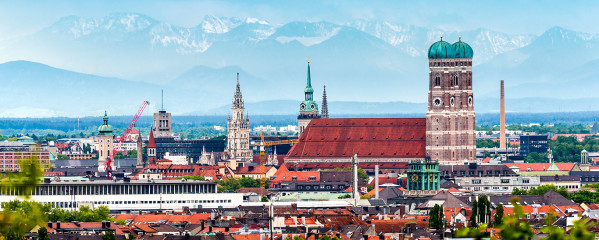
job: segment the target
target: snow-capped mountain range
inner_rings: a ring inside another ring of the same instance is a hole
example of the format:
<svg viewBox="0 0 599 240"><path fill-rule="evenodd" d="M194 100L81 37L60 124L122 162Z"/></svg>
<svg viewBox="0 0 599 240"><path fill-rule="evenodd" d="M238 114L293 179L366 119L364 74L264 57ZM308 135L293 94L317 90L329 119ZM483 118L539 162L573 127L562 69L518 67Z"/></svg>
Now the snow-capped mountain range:
<svg viewBox="0 0 599 240"><path fill-rule="evenodd" d="M516 99L525 98L595 98L593 91L598 86L596 64L599 60L599 36L555 27L538 36L530 34L510 34L483 28L460 32L381 21L359 20L343 23L295 21L283 24L273 24L264 19L252 18L245 19L207 16L197 26L187 27L178 26L136 13L116 13L97 18L68 16L31 35L0 42L0 62L8 62L0 66L5 75L0 75L0 80L11 84L0 86L1 103L18 97L17 92L31 92L32 105L12 106L0 112L0 116L23 114L29 109L36 112L48 112L57 115L90 115L107 108L124 106L122 102L132 100L117 94L133 95L137 99L155 99L161 89L168 89L171 112L203 112L220 108L230 102L234 88L236 72L240 72L245 101L254 102L278 100L301 100L305 83L307 56L311 59L312 79L318 98L325 82L331 101L360 102L425 102L428 73L426 55L429 45L441 38L451 43L460 40L469 43L475 51L474 85L477 98L495 98L498 94L499 80L506 80L508 98ZM48 95L33 90L64 96L80 93L94 94L95 84L104 84L103 78L110 79L110 84L93 99L85 99L87 94L71 104L80 105L66 110L60 103L46 97L43 101L35 98ZM57 67L74 73L49 76ZM89 76L87 82L83 85L79 73ZM61 84L44 84L51 79ZM10 63L19 59L35 63L20 62ZM38 90L30 84L45 86ZM121 90L123 85L134 89ZM43 68L33 63L49 65ZM559 110L569 110L566 105ZM98 102L101 95L105 101Z"/></svg>

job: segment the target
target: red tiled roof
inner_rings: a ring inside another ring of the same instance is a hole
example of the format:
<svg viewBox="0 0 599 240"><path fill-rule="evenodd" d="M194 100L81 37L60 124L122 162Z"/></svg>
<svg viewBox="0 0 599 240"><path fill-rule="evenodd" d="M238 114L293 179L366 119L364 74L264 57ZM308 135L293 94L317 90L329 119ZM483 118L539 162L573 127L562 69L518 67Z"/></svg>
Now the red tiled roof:
<svg viewBox="0 0 599 240"><path fill-rule="evenodd" d="M342 158L349 160L354 153L363 158L389 158L393 159L406 158L424 158L426 141L426 118L349 118L343 119L331 118L329 119L313 119L299 138L299 142L294 145L287 155L287 160Z"/></svg>
<svg viewBox="0 0 599 240"><path fill-rule="evenodd" d="M511 168L515 166L516 167L518 167L520 172L533 171L546 171L551 167L552 163L504 163L507 166ZM575 165L575 163L553 163L560 171L570 171Z"/></svg>
<svg viewBox="0 0 599 240"><path fill-rule="evenodd" d="M292 172L287 169L284 163L279 169L275 172L274 179L270 181L270 184L271 188L280 187L278 186L274 186L277 185L281 182L300 181L310 181L309 178L311 177L315 177L314 183L318 181L320 175L318 171L312 171L298 172L296 171ZM294 179L295 176L295 181Z"/></svg>
<svg viewBox="0 0 599 240"><path fill-rule="evenodd" d="M379 185L386 184L397 184L398 177L397 176L395 177L383 176L379 176ZM375 186L375 181L374 179L370 182L369 186Z"/></svg>
<svg viewBox="0 0 599 240"><path fill-rule="evenodd" d="M237 168L236 173L237 174L262 174L261 171L261 167L258 165L248 165L241 167ZM266 167L265 165L264 169L264 173L268 172L272 167Z"/></svg>
<svg viewBox="0 0 599 240"><path fill-rule="evenodd" d="M166 223L176 223L176 224L185 222L191 224L199 224L203 221L206 221L210 219L210 213L196 213L198 214L186 215L164 214L144 214L140 215L134 214L121 214L116 216L115 219L120 220L131 220L131 224L134 225L146 224L155 223L162 220L166 220Z"/></svg>
<svg viewBox="0 0 599 240"><path fill-rule="evenodd" d="M351 163L347 162L336 162L332 163L316 162L302 162L298 163L290 163L293 169L295 167L303 169L327 169L342 168L346 168L351 167ZM379 165L379 169L408 169L408 162L383 162L379 163L369 162L361 162L363 163L358 163L358 167L364 169L374 169L375 165Z"/></svg>

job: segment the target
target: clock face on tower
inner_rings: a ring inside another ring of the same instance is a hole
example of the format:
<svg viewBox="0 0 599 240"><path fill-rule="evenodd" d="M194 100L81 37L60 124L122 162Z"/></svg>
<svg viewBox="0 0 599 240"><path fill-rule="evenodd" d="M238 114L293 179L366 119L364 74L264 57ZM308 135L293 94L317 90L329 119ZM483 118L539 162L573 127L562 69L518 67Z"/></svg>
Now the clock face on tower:
<svg viewBox="0 0 599 240"><path fill-rule="evenodd" d="M310 106L311 110L314 110L315 108L315 104L311 104Z"/></svg>
<svg viewBox="0 0 599 240"><path fill-rule="evenodd" d="M434 106L440 106L441 104L441 99L439 97L435 97L437 98L434 98L433 102Z"/></svg>
<svg viewBox="0 0 599 240"><path fill-rule="evenodd" d="M301 104L300 105L300 110L305 110L305 104L303 103Z"/></svg>

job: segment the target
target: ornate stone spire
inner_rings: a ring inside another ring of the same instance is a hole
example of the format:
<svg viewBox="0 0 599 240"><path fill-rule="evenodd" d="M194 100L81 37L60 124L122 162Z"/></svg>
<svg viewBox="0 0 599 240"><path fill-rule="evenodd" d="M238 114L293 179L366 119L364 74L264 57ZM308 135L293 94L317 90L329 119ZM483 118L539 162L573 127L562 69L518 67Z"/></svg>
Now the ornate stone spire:
<svg viewBox="0 0 599 240"><path fill-rule="evenodd" d="M326 91L326 82L325 85L323 87L323 94L322 105L321 114L321 118L329 118L328 107Z"/></svg>
<svg viewBox="0 0 599 240"><path fill-rule="evenodd" d="M240 88L239 77L239 73L237 73L237 82L236 91L234 97L233 104L233 108L242 108L244 107L244 103L242 98L242 94Z"/></svg>

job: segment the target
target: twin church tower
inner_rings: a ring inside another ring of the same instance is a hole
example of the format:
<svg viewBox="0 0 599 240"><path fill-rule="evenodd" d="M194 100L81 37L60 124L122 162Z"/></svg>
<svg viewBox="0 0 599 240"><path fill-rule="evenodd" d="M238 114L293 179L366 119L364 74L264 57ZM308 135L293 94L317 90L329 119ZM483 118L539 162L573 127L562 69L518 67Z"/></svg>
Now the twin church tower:
<svg viewBox="0 0 599 240"><path fill-rule="evenodd" d="M426 144L423 150L427 159L444 163L459 163L476 160L476 145L474 100L472 84L472 70L473 50L468 44L460 40L452 44L441 39L430 46L428 53L429 73L428 108L426 114L426 132L421 134L426 136ZM244 115L244 107L240 89L238 76L237 87L233 102L232 113L228 120L228 139L227 150L231 157L243 161L250 161L252 157L252 152L249 148L249 117ZM314 98L314 90L311 83L310 62L308 61L306 85L304 92L304 100L300 104L298 119L298 130L300 135L304 132L312 119L323 118L328 118L328 111L326 91L326 85L323 91L322 112L319 112L319 107Z"/></svg>

